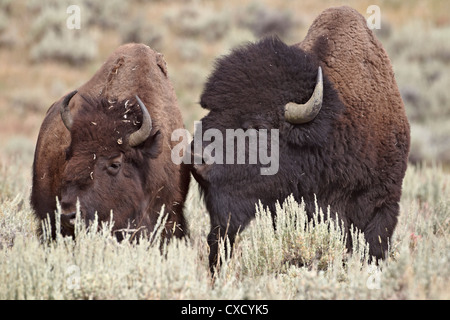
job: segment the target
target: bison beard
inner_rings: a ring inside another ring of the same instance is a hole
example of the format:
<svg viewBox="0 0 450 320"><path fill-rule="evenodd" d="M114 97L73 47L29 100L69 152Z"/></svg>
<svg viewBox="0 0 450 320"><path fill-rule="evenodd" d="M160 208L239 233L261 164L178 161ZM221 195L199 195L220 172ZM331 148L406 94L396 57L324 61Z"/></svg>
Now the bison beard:
<svg viewBox="0 0 450 320"><path fill-rule="evenodd" d="M276 38L268 38L256 43L240 47L218 61L204 88L201 98L201 106L211 111L202 120L202 131L215 128L225 134L226 129L262 128L279 130L279 171L274 175L260 175L260 164L249 165L205 164L192 166L193 175L200 185L211 220L211 229L207 239L210 249L209 263L212 273L218 262L218 242L227 235L232 246L238 231L246 227L255 214L255 205L259 200L274 213L276 201L281 202L292 193L296 200L305 202L308 216L313 217L316 197L319 208L326 210L329 206L332 218L338 214L348 232L351 224L363 231L370 246L370 254L379 259L384 258L397 221L402 181L405 172L409 143L409 126L398 126L392 118L399 117L408 124L404 114L383 114L388 112L380 101L385 97L371 97L373 101L360 101L356 112L367 113L366 118L355 113L354 106L344 104L339 93L324 71L323 78L323 97L320 113L306 121L289 122L285 113L285 106L291 103L302 104L309 100L315 88L320 61L315 55L294 46L288 46ZM352 245L349 236L346 244L350 252ZM373 108L370 112L365 108Z"/></svg>

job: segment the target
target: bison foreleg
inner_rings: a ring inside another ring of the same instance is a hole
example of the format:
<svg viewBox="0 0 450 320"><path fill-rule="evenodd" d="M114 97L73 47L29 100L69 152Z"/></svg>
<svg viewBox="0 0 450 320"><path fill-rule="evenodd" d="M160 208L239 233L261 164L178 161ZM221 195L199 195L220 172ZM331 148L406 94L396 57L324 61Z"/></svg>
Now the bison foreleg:
<svg viewBox="0 0 450 320"><path fill-rule="evenodd" d="M211 275L214 277L215 271L219 270L222 263L220 258L221 254L219 248L223 245L224 254L224 258L231 257L236 236L238 230L234 230L234 228L229 228L229 224L228 226L220 226L212 227L207 239L210 250L209 257L209 264Z"/></svg>
<svg viewBox="0 0 450 320"><path fill-rule="evenodd" d="M388 204L385 204L375 210L376 212L374 216L363 231L367 242L369 243L369 254L377 260L386 258L391 239L392 239L393 232L396 226L398 218L399 207L398 203L392 203Z"/></svg>

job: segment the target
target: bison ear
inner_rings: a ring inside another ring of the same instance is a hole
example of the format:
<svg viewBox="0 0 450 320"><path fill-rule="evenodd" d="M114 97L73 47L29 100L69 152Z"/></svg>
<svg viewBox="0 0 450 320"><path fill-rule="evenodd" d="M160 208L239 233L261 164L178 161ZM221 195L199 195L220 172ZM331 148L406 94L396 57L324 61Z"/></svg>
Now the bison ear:
<svg viewBox="0 0 450 320"><path fill-rule="evenodd" d="M162 135L159 129L154 133L152 133L144 143L143 146L143 152L145 156L152 159L157 158L162 151Z"/></svg>
<svg viewBox="0 0 450 320"><path fill-rule="evenodd" d="M73 123L73 119L71 114L70 112L69 103L72 98L72 97L79 91L75 90L65 96L60 106L60 112L61 118L66 128L70 131Z"/></svg>
<svg viewBox="0 0 450 320"><path fill-rule="evenodd" d="M158 66L165 76L167 77L167 73L168 73L167 69L167 65L165 59L164 61L164 57L161 53L157 53L156 59L157 63Z"/></svg>

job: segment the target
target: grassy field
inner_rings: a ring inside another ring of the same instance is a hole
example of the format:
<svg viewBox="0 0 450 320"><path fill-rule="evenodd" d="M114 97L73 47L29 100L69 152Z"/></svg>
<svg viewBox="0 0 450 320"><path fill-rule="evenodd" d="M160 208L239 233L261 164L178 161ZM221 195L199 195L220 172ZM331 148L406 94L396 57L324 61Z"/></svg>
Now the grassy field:
<svg viewBox="0 0 450 320"><path fill-rule="evenodd" d="M119 243L111 236L108 224L101 226L100 232L90 232L79 225L77 240L60 237L54 242L40 240L33 231L37 225L28 203L27 194L19 191L2 189L3 198L0 204L0 293L0 299L450 299L450 243L448 239L450 219L450 204L449 200L450 176L439 166L424 168L410 166L405 177L399 224L394 235L388 259L378 267L367 263L367 247L362 237L356 230L352 236L356 251L351 256L346 253L340 226L333 222L308 223L302 205L290 199L278 207L277 230L273 229L270 215L264 208L256 206L257 218L238 238L234 254L223 266L213 282L209 276L206 237L209 230L209 219L205 208L198 194L196 185L191 186L186 215L189 222L190 236L186 241L172 241L161 250L158 241L141 240L138 244L125 241ZM9 185L15 185L16 175L3 171L1 177ZM98 224L90 226L97 231Z"/></svg>
<svg viewBox="0 0 450 320"><path fill-rule="evenodd" d="M185 241L173 241L161 250L159 243L143 240L138 244L125 241L119 243L110 235L106 224L100 232L89 232L80 226L77 241L59 237L56 242L41 241L36 234L37 225L29 204L32 159L39 127L50 104L65 93L87 81L111 52L122 43L131 41L144 42L164 54L187 128L192 131L194 121L205 115L197 101L215 59L243 41L253 41L268 32L275 32L287 43L301 42L314 18L326 7L349 4L367 17L366 9L374 1L239 1L109 1L104 4L90 0L68 1L16 1L0 0L0 299L356 299L450 299L450 242L448 238L450 221L450 78L450 22L448 1L379 1L383 23L377 33L390 56L411 124L412 145L410 162L404 182L400 219L393 238L388 259L379 267L367 264L367 247L355 229L353 236L357 247L351 256L345 252L339 223L316 223L314 227L306 221L302 205L289 200L279 206L276 232L266 210L255 204L257 218L237 239L234 255L224 265L214 281L209 276L206 236L209 231L209 218L195 184L191 186L186 213L191 236ZM81 30L66 29L68 3L81 5Z"/></svg>

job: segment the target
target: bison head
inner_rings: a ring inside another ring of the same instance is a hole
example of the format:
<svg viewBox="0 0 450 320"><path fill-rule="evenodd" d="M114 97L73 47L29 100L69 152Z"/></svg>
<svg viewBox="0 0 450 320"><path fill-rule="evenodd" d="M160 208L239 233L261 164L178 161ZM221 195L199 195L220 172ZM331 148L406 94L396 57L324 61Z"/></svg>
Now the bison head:
<svg viewBox="0 0 450 320"><path fill-rule="evenodd" d="M109 221L112 210L115 230L125 228L138 228L143 225L148 225L148 215L144 214L149 204L148 190L152 174L149 162L158 156L161 151L160 132L154 126L147 108L139 98L118 102L81 96L82 105L73 116L70 111L69 102L77 92L75 91L65 97L61 105L61 117L65 126L70 132L71 141L69 146L66 150L66 162L63 174L60 198L62 211L61 222L64 229L68 234L73 233L77 202L79 202L82 219L88 222L92 220L97 212L100 221Z"/></svg>

